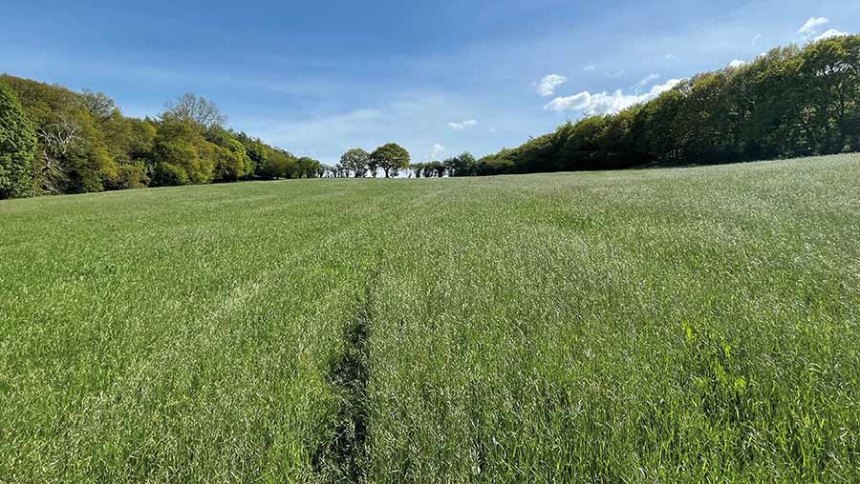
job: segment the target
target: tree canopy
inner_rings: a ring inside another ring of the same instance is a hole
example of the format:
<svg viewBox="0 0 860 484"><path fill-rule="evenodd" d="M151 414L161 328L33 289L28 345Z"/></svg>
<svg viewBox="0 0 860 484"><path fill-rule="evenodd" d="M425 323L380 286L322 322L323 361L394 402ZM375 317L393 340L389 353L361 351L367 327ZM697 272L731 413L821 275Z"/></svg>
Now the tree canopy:
<svg viewBox="0 0 860 484"><path fill-rule="evenodd" d="M369 170L369 163L370 155L363 148L353 148L343 154L340 160L340 164L347 170L351 172L357 178L364 177Z"/></svg>
<svg viewBox="0 0 860 484"><path fill-rule="evenodd" d="M818 41L801 48L794 46L775 49L748 64L696 75L649 102L629 108L617 114L587 117L575 123L568 122L552 133L532 139L518 148L508 149L482 159L474 166L474 174L522 173L545 171L609 169L652 164L703 164L829 154L860 150L860 36L841 36Z"/></svg>
<svg viewBox="0 0 860 484"><path fill-rule="evenodd" d="M227 119L213 102L192 93L186 93L173 102L169 103L166 110L162 115L162 119L175 119L192 122L205 127L220 127L224 125Z"/></svg>
<svg viewBox="0 0 860 484"><path fill-rule="evenodd" d="M309 178L320 176L320 162L309 158L297 158L285 150L268 145L258 139L223 127L226 119L214 103L193 94L182 95L157 119L138 119L125 117L112 99L105 94L88 91L75 92L60 86L5 75L0 77L0 113L3 118L0 137L16 140L1 143L4 151L0 169L0 196L6 197L33 194L75 193L154 186L228 182L250 179Z"/></svg>
<svg viewBox="0 0 860 484"><path fill-rule="evenodd" d="M398 170L408 168L410 161L410 154L405 148L395 143L388 143L378 148L370 155L373 165L377 166L383 170L387 179L392 174L397 174Z"/></svg>
<svg viewBox="0 0 860 484"><path fill-rule="evenodd" d="M30 122L26 116L14 92L0 80L0 199L24 196L28 194L32 188L31 176L33 167L36 144L36 134Z"/></svg>

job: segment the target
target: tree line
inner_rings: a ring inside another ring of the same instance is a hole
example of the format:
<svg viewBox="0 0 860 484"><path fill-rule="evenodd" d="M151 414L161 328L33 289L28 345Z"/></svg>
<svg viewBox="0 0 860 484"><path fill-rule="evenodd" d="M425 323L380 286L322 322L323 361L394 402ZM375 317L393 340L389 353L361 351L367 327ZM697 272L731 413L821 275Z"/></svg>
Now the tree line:
<svg viewBox="0 0 860 484"><path fill-rule="evenodd" d="M395 177L399 176L401 170L408 168L411 158L409 152L401 146L395 143L387 143L369 153L362 148L352 148L342 155L339 163L333 166L323 166L324 176L340 178L347 178L351 177L360 178L368 176L376 178L381 170L385 178Z"/></svg>
<svg viewBox="0 0 860 484"><path fill-rule="evenodd" d="M617 114L587 117L575 123L568 122L552 133L532 139L521 146L482 158L470 168L471 175L625 168L634 166L720 163L831 154L860 151L860 36L842 36L823 40L801 47L776 48L745 65L696 75L649 102L634 106Z"/></svg>
<svg viewBox="0 0 860 484"><path fill-rule="evenodd" d="M144 187L213 183L254 179L313 178L325 175L324 165L309 157L299 157L244 133L225 128L226 119L214 103L193 94L186 94L169 104L158 118L138 119L124 116L113 100L104 94L87 91L75 92L60 86L5 75L0 77L0 199L45 194L76 193Z"/></svg>
<svg viewBox="0 0 860 484"><path fill-rule="evenodd" d="M776 48L745 65L695 75L652 100L611 115L592 116L560 126L555 132L532 139L522 145L476 160L469 152L444 160L412 164L408 151L393 142L369 152L357 147L348 151L331 167L309 157L299 157L240 132L225 128L226 119L212 102L192 94L183 95L156 118L137 119L124 116L113 100L101 93L75 92L62 87L6 75L0 76L0 198L59 193L76 193L150 186L182 185L257 179L378 176L395 177L406 169L409 177L475 176L515 173L625 168L635 166L719 163L860 151L860 36L840 36L797 47Z"/></svg>
<svg viewBox="0 0 860 484"><path fill-rule="evenodd" d="M409 164L409 177L476 176L541 172L612 169L640 166L722 163L831 154L860 151L860 36L840 36L819 41L803 47L793 46L774 49L747 64L696 75L650 101L633 106L616 114L589 116L577 122L567 122L552 133L535 138L516 148L504 150L477 160L468 152L444 160ZM352 156L351 149L334 169L335 176L365 176L353 161L366 159Z"/></svg>
<svg viewBox="0 0 860 484"><path fill-rule="evenodd" d="M408 178L427 178L451 176L472 176L485 174L477 170L479 164L473 155L467 152L447 159L443 161L434 161L411 163L408 151L398 145L392 143L382 146L370 154L361 148L352 148L342 155L339 163L333 166L324 166L325 176L340 178L362 178L367 176L376 177L381 168L386 178L399 176L405 171Z"/></svg>

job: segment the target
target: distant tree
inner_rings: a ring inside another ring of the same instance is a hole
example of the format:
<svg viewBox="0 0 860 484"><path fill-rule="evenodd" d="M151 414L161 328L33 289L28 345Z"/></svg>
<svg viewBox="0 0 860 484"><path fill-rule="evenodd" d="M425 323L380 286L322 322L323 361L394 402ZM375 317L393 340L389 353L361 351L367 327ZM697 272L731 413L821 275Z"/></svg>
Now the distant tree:
<svg viewBox="0 0 860 484"><path fill-rule="evenodd" d="M119 110L113 100L103 93L87 90L83 90L79 96L84 106L90 114L100 122L104 122L119 114Z"/></svg>
<svg viewBox="0 0 860 484"><path fill-rule="evenodd" d="M860 35L846 35L819 40L801 47L793 46L773 49L745 65L699 74L677 84L649 101L612 114L589 116L575 123L566 123L552 133L531 139L517 148L505 150L476 162L473 172L479 175L565 170L611 169L646 164L696 164L793 157L856 151L860 146ZM452 176L465 174L455 167Z"/></svg>
<svg viewBox="0 0 860 484"><path fill-rule="evenodd" d="M268 161L267 155L271 148L267 146L258 138L253 138L242 132L234 133L234 136L244 147L247 155L253 165L253 175L258 177L267 178L266 171L266 165Z"/></svg>
<svg viewBox="0 0 860 484"><path fill-rule="evenodd" d="M248 178L253 172L254 166L243 146L238 140L232 139L228 139L225 146L219 146L219 150L218 157L216 161L216 179L223 181L234 181Z"/></svg>
<svg viewBox="0 0 860 484"><path fill-rule="evenodd" d="M269 147L264 145L262 148L266 162L262 169L259 170L258 176L269 179L290 178L294 178L298 176L298 159L291 154L283 150Z"/></svg>
<svg viewBox="0 0 860 484"><path fill-rule="evenodd" d="M152 150L157 131L156 125L149 119L143 120L123 117L119 115L113 117L103 125L107 143L112 156L119 164L117 177L109 181L107 188L117 189L141 188L150 185L154 167Z"/></svg>
<svg viewBox="0 0 860 484"><path fill-rule="evenodd" d="M438 161L434 161L430 164L434 172L435 176L440 178L444 176L447 170L446 165L442 162Z"/></svg>
<svg viewBox="0 0 860 484"><path fill-rule="evenodd" d="M396 174L399 169L404 169L409 166L410 156L406 149L395 143L389 143L378 148L370 155L370 159L373 160L374 165L379 166L384 172L386 178L389 178L393 171Z"/></svg>
<svg viewBox="0 0 860 484"><path fill-rule="evenodd" d="M316 177L320 167L321 163L318 161L308 157L300 157L297 162L297 178L312 178Z"/></svg>
<svg viewBox="0 0 860 484"><path fill-rule="evenodd" d="M30 121L36 141L36 148L30 168L31 178L29 193L71 193L142 187L149 184L168 185L240 180L253 177L276 178L317 177L324 169L314 160L299 160L288 152L268 145L243 133L236 133L222 128L225 119L211 102L193 95L185 95L170 106L158 120L125 118L113 101L104 94L87 91L77 93L63 87L0 74L0 82L9 87L17 97L24 115Z"/></svg>
<svg viewBox="0 0 860 484"><path fill-rule="evenodd" d="M31 174L33 167L37 140L33 127L24 113L15 93L0 79L0 199L25 196L32 192L32 183Z"/></svg>
<svg viewBox="0 0 860 484"><path fill-rule="evenodd" d="M68 168L73 164L73 160L82 157L82 146L84 141L81 132L80 126L75 122L66 118L62 118L56 122L38 129L38 135L42 151L42 161L39 172L44 190L50 193L63 193L69 181Z"/></svg>
<svg viewBox="0 0 860 484"><path fill-rule="evenodd" d="M343 154L340 160L340 164L347 170L352 172L354 177L359 178L366 176L369 168L368 164L370 156L363 148L353 148Z"/></svg>
<svg viewBox="0 0 860 484"><path fill-rule="evenodd" d="M153 153L156 160L153 181L160 185L178 185L207 183L213 180L216 165L215 152L217 145L207 142L204 138L199 125L191 121L175 119L168 119L161 123L154 144Z"/></svg>
<svg viewBox="0 0 860 484"><path fill-rule="evenodd" d="M444 162L449 176L455 177L456 176L469 176L474 174L476 162L475 157L468 152L465 152L457 156L450 158Z"/></svg>
<svg viewBox="0 0 860 484"><path fill-rule="evenodd" d="M206 131L205 136L206 140L218 148L214 150L215 166L214 181L235 181L248 178L254 173L254 164L250 158L244 146L233 133L218 127L212 127Z"/></svg>
<svg viewBox="0 0 860 484"><path fill-rule="evenodd" d="M410 165L410 169L413 173L416 178L421 178L423 174L424 164L422 163L415 163Z"/></svg>
<svg viewBox="0 0 860 484"><path fill-rule="evenodd" d="M147 173L146 167L140 163L121 164L118 170L118 176L111 181L109 188L114 190L142 188L148 186L151 180Z"/></svg>
<svg viewBox="0 0 860 484"><path fill-rule="evenodd" d="M348 168L344 165L341 163L339 163L335 165L335 176L338 178L348 178L350 174L350 172Z"/></svg>
<svg viewBox="0 0 860 484"><path fill-rule="evenodd" d="M213 102L192 93L186 93L175 101L168 103L166 111L162 115L162 119L173 119L192 122L208 128L214 126L220 127L224 125L227 119Z"/></svg>
<svg viewBox="0 0 860 484"><path fill-rule="evenodd" d="M15 91L23 109L37 133L37 146L36 165L33 170L33 184L35 193L78 193L104 190L118 174L119 165L113 151L109 146L104 124L95 118L85 106L79 94L62 87L9 76L2 76L2 80Z"/></svg>
<svg viewBox="0 0 860 484"><path fill-rule="evenodd" d="M810 83L809 102L813 108L809 113L810 117L805 127L814 137L812 144L816 152L825 153L832 153L851 150L850 138L858 133L851 130L857 126L856 120L859 116L857 101L860 96L860 36L825 39L817 42L807 48L802 54L802 63L799 68L799 75Z"/></svg>

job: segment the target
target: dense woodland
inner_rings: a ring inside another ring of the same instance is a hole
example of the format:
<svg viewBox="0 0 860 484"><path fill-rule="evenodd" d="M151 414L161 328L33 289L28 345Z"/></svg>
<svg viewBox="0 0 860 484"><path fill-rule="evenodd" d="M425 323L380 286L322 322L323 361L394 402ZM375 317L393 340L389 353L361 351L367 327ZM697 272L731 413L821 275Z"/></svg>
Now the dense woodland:
<svg viewBox="0 0 860 484"><path fill-rule="evenodd" d="M818 41L802 48L794 46L774 49L746 65L696 75L655 99L613 115L595 116L561 126L553 133L532 139L518 148L508 149L482 159L467 170L460 170L458 174L487 174L606 169L648 165L706 164L830 154L860 150L860 36L842 36Z"/></svg>
<svg viewBox="0 0 860 484"><path fill-rule="evenodd" d="M310 158L296 156L253 137L225 128L225 118L211 101L189 94L183 95L155 119L125 118L114 102L102 93L72 91L62 87L9 76L0 76L0 198L45 194L90 192L115 189L283 178L397 176L405 169L410 177L466 176L574 170L614 169L634 166L717 163L851 152L860 149L860 36L844 36L817 41L802 48L795 46L774 49L748 64L697 75L653 100L615 114L590 117L563 125L552 133L478 160L468 153L441 161L410 164L409 152L392 142L369 153L359 147L346 152L336 166L326 166Z"/></svg>
<svg viewBox="0 0 860 484"><path fill-rule="evenodd" d="M189 93L170 104L158 119L137 119L123 116L116 104L104 94L86 91L78 93L62 87L9 76L1 76L0 82L0 198L45 194L91 192L114 189L236 181L254 178L294 178L319 176L323 170L320 162L307 158L300 158L239 132L224 128L226 119L213 103Z"/></svg>

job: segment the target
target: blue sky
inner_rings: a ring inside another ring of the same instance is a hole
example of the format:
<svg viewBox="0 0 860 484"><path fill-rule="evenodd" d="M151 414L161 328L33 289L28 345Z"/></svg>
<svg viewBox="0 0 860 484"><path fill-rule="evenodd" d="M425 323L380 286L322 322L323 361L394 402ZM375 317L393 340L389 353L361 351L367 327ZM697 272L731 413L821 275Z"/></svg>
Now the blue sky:
<svg viewBox="0 0 860 484"><path fill-rule="evenodd" d="M676 79L750 59L774 46L804 42L824 34L860 32L860 1L653 1L463 0L452 2L413 0L297 2L212 0L205 2L151 0L147 2L5 0L0 18L0 71L81 89L86 88L110 94L129 116L157 115L167 101L189 90L215 101L229 117L229 125L301 155L311 155L331 164L349 147L371 148L391 140L405 145L417 161L441 158L467 150L481 156L547 132L568 119L618 109L666 89Z"/></svg>

